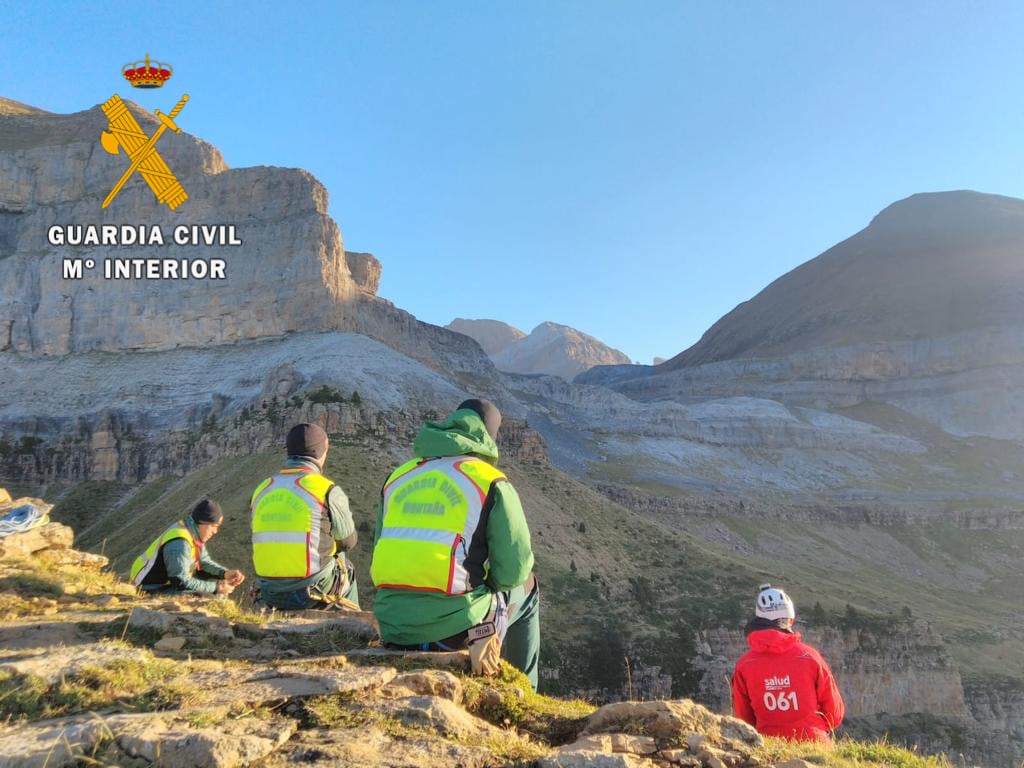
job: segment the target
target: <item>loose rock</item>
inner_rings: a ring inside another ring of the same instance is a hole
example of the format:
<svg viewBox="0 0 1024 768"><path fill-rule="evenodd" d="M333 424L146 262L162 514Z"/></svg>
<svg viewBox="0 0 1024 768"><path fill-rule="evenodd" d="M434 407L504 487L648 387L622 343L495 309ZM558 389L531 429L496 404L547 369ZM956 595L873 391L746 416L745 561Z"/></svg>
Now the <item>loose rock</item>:
<svg viewBox="0 0 1024 768"><path fill-rule="evenodd" d="M153 645L153 650L164 652L173 652L180 651L186 644L186 638L178 636L172 636L168 635L163 637Z"/></svg>
<svg viewBox="0 0 1024 768"><path fill-rule="evenodd" d="M462 687L459 679L449 672L442 670L431 670L427 669L400 674L389 684L390 686L403 687L419 695L438 696L449 700L457 704L462 703Z"/></svg>

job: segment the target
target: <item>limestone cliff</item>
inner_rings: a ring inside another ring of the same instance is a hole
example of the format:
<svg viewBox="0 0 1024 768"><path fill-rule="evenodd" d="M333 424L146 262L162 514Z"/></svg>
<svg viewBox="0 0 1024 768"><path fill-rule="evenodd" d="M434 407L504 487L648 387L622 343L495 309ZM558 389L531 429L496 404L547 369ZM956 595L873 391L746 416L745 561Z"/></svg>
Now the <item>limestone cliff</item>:
<svg viewBox="0 0 1024 768"><path fill-rule="evenodd" d="M98 139L108 122L99 107L71 115L50 114L0 99L0 300L0 351L26 356L49 356L101 351L156 350L231 344L310 331L355 331L379 339L430 365L485 372L490 366L477 349L454 334L423 324L374 296L380 280L380 264L371 254L345 254L339 229L328 213L327 191L310 173L297 169L266 167L228 169L219 150L187 133L162 137L158 150L188 192L189 199L173 212L156 202L148 186L136 174L106 210L99 205L128 164L102 150ZM222 259L226 262L225 279L105 279L102 264L127 258ZM47 237L51 226L159 226L165 245L52 245ZM178 225L233 225L242 245L175 245L171 236ZM91 259L98 265L78 279L64 279L64 258ZM151 134L159 123L154 116L126 101L141 127ZM178 121L188 127L187 110Z"/></svg>
<svg viewBox="0 0 1024 768"><path fill-rule="evenodd" d="M833 628L801 630L805 640L820 650L832 668L851 717L861 717L884 713L898 715L914 712L927 712L935 716L965 718L970 715L964 696L964 684L957 666L939 638L924 624L901 627L894 632L881 633L864 630L842 630ZM719 629L699 633L697 666L704 672L701 682L701 698L720 711L730 709L731 692L728 683L736 660L748 650L742 631Z"/></svg>

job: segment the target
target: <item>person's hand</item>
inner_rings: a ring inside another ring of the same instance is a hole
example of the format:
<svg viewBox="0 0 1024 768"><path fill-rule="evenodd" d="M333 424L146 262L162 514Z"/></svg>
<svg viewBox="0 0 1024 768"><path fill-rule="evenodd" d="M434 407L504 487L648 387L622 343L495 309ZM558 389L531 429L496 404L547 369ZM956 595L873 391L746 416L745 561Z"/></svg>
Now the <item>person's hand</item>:
<svg viewBox="0 0 1024 768"><path fill-rule="evenodd" d="M224 579L230 586L235 587L239 586L244 580L245 576L240 570L234 569L225 572Z"/></svg>
<svg viewBox="0 0 1024 768"><path fill-rule="evenodd" d="M216 594L220 596L229 596L234 589L234 585L225 580L222 580L217 582Z"/></svg>

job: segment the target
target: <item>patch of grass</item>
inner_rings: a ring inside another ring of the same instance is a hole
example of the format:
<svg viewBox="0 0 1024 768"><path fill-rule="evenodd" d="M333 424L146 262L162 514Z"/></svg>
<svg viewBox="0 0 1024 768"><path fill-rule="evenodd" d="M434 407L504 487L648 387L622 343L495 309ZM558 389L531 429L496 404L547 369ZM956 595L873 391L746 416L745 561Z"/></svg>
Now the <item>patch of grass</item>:
<svg viewBox="0 0 1024 768"><path fill-rule="evenodd" d="M254 611L248 610L235 601L228 599L210 600L203 605L204 612L223 617L234 623L263 624L276 618L270 610Z"/></svg>
<svg viewBox="0 0 1024 768"><path fill-rule="evenodd" d="M500 727L512 727L548 744L557 745L572 742L583 728L587 718L597 709L594 705L578 699L566 699L554 698L533 692L525 675L508 664L503 662L500 674L492 679L463 675L464 705L467 710ZM485 695L489 688L499 694L497 702Z"/></svg>
<svg viewBox="0 0 1024 768"><path fill-rule="evenodd" d="M763 746L756 750L755 756L761 763L776 763L795 758L835 768L869 768L873 766L883 766L887 768L953 768L952 763L944 756L925 755L891 744L884 740L870 741L857 741L845 738L840 739L832 746L807 742L789 742L782 739L767 737Z"/></svg>
<svg viewBox="0 0 1024 768"><path fill-rule="evenodd" d="M516 764L531 764L550 752L550 747L507 727L482 739L450 735L443 737L436 729L425 726L407 724L394 717L380 711L372 701L364 701L364 696L357 694L311 697L303 703L303 719L305 727L357 729L375 728L395 739L408 739L413 738L451 741L467 746L485 747L500 759Z"/></svg>
<svg viewBox="0 0 1024 768"><path fill-rule="evenodd" d="M304 656L329 656L343 653L349 650L366 647L366 642L344 631L334 628L326 628L315 632L305 633L291 633L282 635L278 642L281 648L293 650Z"/></svg>
<svg viewBox="0 0 1024 768"><path fill-rule="evenodd" d="M494 735L483 740L479 745L485 747L496 756L504 761L509 761L514 765L535 765L538 760L551 752L550 747L539 743L532 739L521 735L512 730L503 730L500 734Z"/></svg>
<svg viewBox="0 0 1024 768"><path fill-rule="evenodd" d="M133 599L137 593L133 586L120 581L115 574L92 567L66 564L62 564L58 553L44 551L29 559L5 563L0 576L0 617L13 618L36 615L54 615L59 607L55 599L65 595L88 596L109 594ZM77 609L82 610L96 609L105 610L86 599Z"/></svg>
<svg viewBox="0 0 1024 768"><path fill-rule="evenodd" d="M57 502L50 514L52 519L70 526L77 531L86 527L92 520L114 507L129 487L117 482L92 480L80 483L72 488L66 495Z"/></svg>
<svg viewBox="0 0 1024 768"><path fill-rule="evenodd" d="M92 666L50 685L35 675L22 675L10 672L0 672L0 719L17 720L31 720L64 716L83 712L114 708L123 711L151 711L178 707L192 692L180 663L159 659L118 660L107 666Z"/></svg>
<svg viewBox="0 0 1024 768"><path fill-rule="evenodd" d="M393 737L401 737L416 736L437 738L437 732L426 727L405 725L393 717L363 704L358 694L341 694L313 697L305 700L302 706L304 724L313 727L354 729L359 728L374 727Z"/></svg>
<svg viewBox="0 0 1024 768"><path fill-rule="evenodd" d="M39 603L24 599L17 594L9 593L0 593L0 621L6 621L28 616L36 615L42 613L43 609Z"/></svg>
<svg viewBox="0 0 1024 768"><path fill-rule="evenodd" d="M52 576L23 571L8 574L0 577L0 591L9 592L15 592L22 597L40 596L45 597L56 597L64 594L64 588L62 583Z"/></svg>

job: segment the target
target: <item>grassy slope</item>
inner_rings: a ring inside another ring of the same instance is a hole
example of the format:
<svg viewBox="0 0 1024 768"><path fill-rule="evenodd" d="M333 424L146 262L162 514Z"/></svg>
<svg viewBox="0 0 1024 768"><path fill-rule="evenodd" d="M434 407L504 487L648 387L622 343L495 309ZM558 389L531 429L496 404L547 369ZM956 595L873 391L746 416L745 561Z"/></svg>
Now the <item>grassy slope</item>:
<svg viewBox="0 0 1024 768"><path fill-rule="evenodd" d="M813 523L771 521L770 527L748 517L721 517L711 523L731 530L745 545L739 552L726 541L705 542L707 520L653 520L631 513L548 465L505 466L523 500L533 533L538 573L545 594L544 627L546 658L563 670L555 688L594 685L614 687L623 676L617 642L603 642L608 635L642 651L645 659L673 670L680 694L690 690L693 682L682 656L694 624L741 625L751 593L762 579L784 583L802 607L818 602L838 616L847 602L869 613L894 613L909 605L916 617L931 620L951 641L952 650L972 676L1003 674L1024 664L1024 630L1014 610L1024 585L1020 572L1010 567L1024 552L1024 532L965 531L940 526L884 528L883 535L951 574L964 567L984 576L972 589L938 589L922 577L888 568L857 539L845 540L855 529L832 528L825 531ZM251 571L247 506L252 489L279 465L277 453L221 460L181 478L162 478L133 491L109 482L80 484L58 504L54 516L78 526L81 547L106 552L121 573L159 531L206 493L222 503L230 520L210 546L214 557L225 565ZM339 444L332 449L326 472L347 492L362 537L355 553L362 603L372 606L372 588L369 581L370 537L380 485L390 468L403 458L377 446Z"/></svg>
<svg viewBox="0 0 1024 768"><path fill-rule="evenodd" d="M207 646L200 637L192 637L188 658L157 658L148 650L155 636L145 630L123 632L124 618L136 599L133 589L109 574L86 568L56 565L45 553L25 561L4 563L0 597L16 598L6 590L17 591L18 606L9 606L0 621L31 618L52 623L73 622L83 637L107 642L113 651L136 649L139 656L129 659L119 657L84 668L50 683L34 676L0 671L0 719L9 725L88 712L145 712L189 706L188 723L195 727L210 726L229 716L273 717L271 709L260 706L243 711L204 707L205 691L189 683L192 672L265 670L259 665L233 655L234 645L220 641ZM522 674L506 666L498 677L485 680L457 671L463 691L463 708L501 728L481 743L469 737L455 741L489 748L503 764L525 765L548 753L552 747L573 741L596 707L584 701L559 699L531 692ZM825 768L950 768L945 758L928 757L881 742L841 739L834 750L768 738L753 756L759 764L778 763L797 756ZM364 694L325 695L294 703L288 710L298 718L300 731L313 728L361 732L371 725L397 738L442 738L437 732L422 726L405 726L381 710L377 698ZM111 609L122 614L110 622L81 624L82 614L95 610L109 616L111 610L91 603L96 596L121 595L122 602ZM68 618L54 608L52 596L73 594L77 613ZM339 646L334 641L325 649L302 648L302 653L327 653L322 663L327 669L336 664ZM233 614L230 603L213 602L206 606L234 620L249 621L251 617ZM643 733L642 723L622 723L623 731ZM272 757L268 764L288 764L288 755ZM109 764L93 755L83 758L85 763ZM423 664L411 660L399 668L417 668ZM351 663L377 663L373 660L350 657Z"/></svg>
<svg viewBox="0 0 1024 768"><path fill-rule="evenodd" d="M522 497L533 534L538 574L545 594L544 625L546 656L553 662L560 659L578 668L562 679L563 687L584 682L590 671L580 666L580 649L603 640L604 628L618 628L617 635L659 636L666 627L673 629L672 642L685 632L680 621L739 620L746 595L762 573L726 559L682 531L670 530L640 519L548 465L506 466L506 470ZM162 528L185 513L204 494L220 501L229 519L209 548L219 563L251 572L247 505L252 489L279 465L278 454L262 454L249 457L221 459L182 478L161 478L133 491L113 483L85 483L72 489L60 500L52 516L79 526L78 545L91 551L104 551L118 571L125 574L133 559ZM392 466L402 459L376 447L335 445L328 460L327 474L347 492L361 538L354 555L364 608L373 604L369 576L370 540L380 485Z"/></svg>

